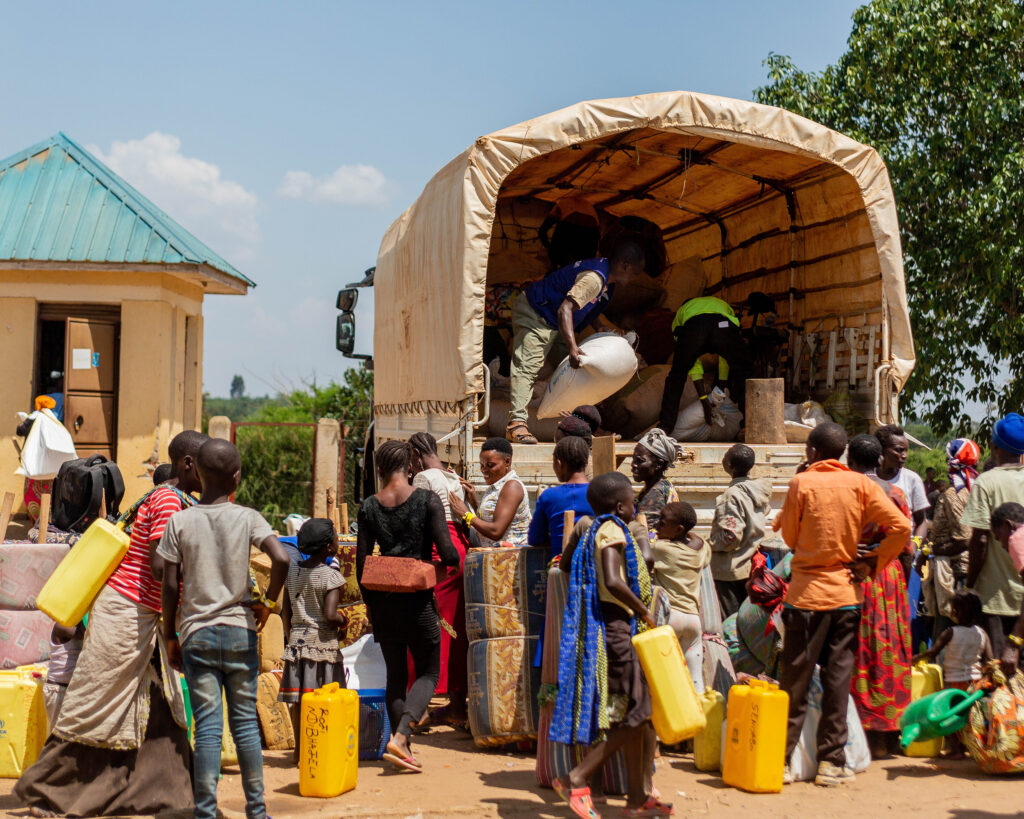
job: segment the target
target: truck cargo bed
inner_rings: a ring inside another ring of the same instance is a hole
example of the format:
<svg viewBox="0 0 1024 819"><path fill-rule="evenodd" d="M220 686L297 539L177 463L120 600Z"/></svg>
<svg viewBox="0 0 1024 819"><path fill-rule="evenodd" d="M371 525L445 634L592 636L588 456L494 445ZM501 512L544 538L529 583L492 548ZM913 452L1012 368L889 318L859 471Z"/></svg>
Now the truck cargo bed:
<svg viewBox="0 0 1024 819"><path fill-rule="evenodd" d="M716 498L728 485L731 479L720 463L730 443L683 443L684 457L668 471L667 476L676 488L682 500L694 506L698 517L697 534L706 537L713 517ZM772 508L777 511L783 503L789 481L804 456L804 444L781 444L777 445L750 445L757 458L751 477L770 477L773 484ZM552 467L553 443L540 443L536 445L514 445L513 467L526 486L532 505L540 493L550 486L559 484ZM481 480L478 467L482 438L475 438L470 456L468 478L481 494L486 487ZM617 470L629 476L634 442L619 442L614 445Z"/></svg>

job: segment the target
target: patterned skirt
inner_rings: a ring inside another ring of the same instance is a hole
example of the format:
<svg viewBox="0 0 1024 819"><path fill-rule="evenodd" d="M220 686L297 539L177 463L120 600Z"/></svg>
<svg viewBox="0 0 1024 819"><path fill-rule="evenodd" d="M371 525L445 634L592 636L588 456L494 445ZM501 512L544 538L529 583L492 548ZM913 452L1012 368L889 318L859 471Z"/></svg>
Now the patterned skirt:
<svg viewBox="0 0 1024 819"><path fill-rule="evenodd" d="M897 731L902 713L911 700L911 662L910 616L906 585L900 565L895 559L883 571L878 580L866 580L862 585L864 599L859 630L859 639L851 693L865 730Z"/></svg>
<svg viewBox="0 0 1024 819"><path fill-rule="evenodd" d="M302 694L311 692L333 682L339 683L343 688L347 688L344 664L340 654L336 661L299 658L285 663L278 701L288 703L300 703Z"/></svg>

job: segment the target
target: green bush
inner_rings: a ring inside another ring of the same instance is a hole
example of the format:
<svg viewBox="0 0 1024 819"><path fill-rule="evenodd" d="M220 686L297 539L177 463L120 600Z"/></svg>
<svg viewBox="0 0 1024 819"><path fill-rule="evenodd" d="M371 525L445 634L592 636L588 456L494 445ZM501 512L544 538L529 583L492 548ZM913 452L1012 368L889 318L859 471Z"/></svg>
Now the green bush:
<svg viewBox="0 0 1024 819"><path fill-rule="evenodd" d="M301 423L315 424L320 418L337 418L343 425L344 447L343 501L349 504L351 520L355 517L354 499L356 462L363 443L372 405L373 372L362 367L346 371L343 383L331 383L325 386L310 385L306 388L272 398L212 398L204 395L204 430L211 415L224 414L234 422L245 421L274 424ZM264 426L241 426L236 429L236 442L242 458L242 481L236 496L236 502L258 510L278 531L283 531L283 518L292 513L311 515L314 427Z"/></svg>
<svg viewBox="0 0 1024 819"><path fill-rule="evenodd" d="M256 509L279 531L284 531L283 518L292 512L310 516L312 507L312 471L314 436L314 427L283 427L241 426L236 429L235 442L239 449L242 461L242 480L236 495L236 502Z"/></svg>

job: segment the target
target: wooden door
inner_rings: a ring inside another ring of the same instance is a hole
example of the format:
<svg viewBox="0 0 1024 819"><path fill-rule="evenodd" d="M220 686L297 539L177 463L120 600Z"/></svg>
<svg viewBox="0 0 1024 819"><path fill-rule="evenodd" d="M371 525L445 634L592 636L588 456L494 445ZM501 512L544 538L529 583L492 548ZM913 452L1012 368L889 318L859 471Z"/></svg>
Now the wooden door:
<svg viewBox="0 0 1024 819"><path fill-rule="evenodd" d="M116 454L116 419L119 325L108 320L68 317L66 321L65 380L65 398L64 423L71 433L79 456L99 452L113 458Z"/></svg>

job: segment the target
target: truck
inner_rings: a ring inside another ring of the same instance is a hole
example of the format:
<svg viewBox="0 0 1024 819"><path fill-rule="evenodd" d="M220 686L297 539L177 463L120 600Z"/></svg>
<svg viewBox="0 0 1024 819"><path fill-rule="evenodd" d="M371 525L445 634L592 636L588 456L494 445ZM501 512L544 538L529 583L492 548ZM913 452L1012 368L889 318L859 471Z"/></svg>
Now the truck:
<svg viewBox="0 0 1024 819"><path fill-rule="evenodd" d="M766 297L773 304L772 342L759 351L764 376L784 378L786 400L794 404L840 398L846 427L867 429L899 420L899 395L915 364L895 202L886 167L874 149L789 111L745 101L689 92L668 92L583 102L483 136L438 171L414 203L386 230L374 269L357 285L339 293L338 344L351 354L352 312L359 286L375 287L373 428L367 446L426 430L438 439L442 459L472 483L481 483L476 466L484 438L503 429L507 405L496 363L484 359L485 340L510 339L501 324L500 296L554 270L549 251L551 219L580 208L598 219L603 244L626 229L647 237L647 279L613 298L642 339L663 339L671 316L687 298L711 294L738 306ZM667 476L708 526L717 496L730 481L720 463L729 443L683 441L684 455ZM805 451L803 442L753 445L757 460L753 475L772 477L776 508ZM540 422L540 444L515 446L513 465L533 498L556 481L551 462L553 443ZM625 434L614 445L615 467L628 475L634 442ZM653 370L644 368L623 392L635 389ZM665 357L665 345L653 344L650 355Z"/></svg>

